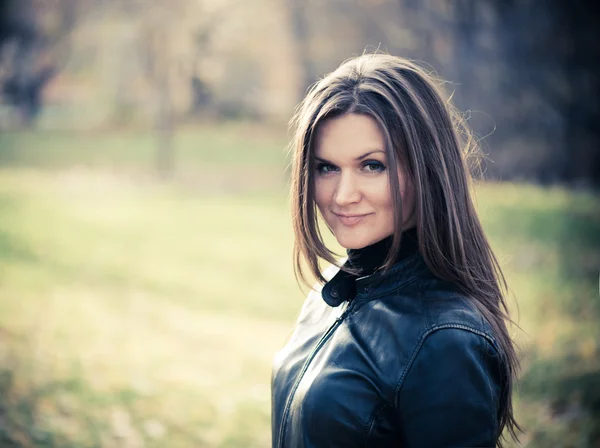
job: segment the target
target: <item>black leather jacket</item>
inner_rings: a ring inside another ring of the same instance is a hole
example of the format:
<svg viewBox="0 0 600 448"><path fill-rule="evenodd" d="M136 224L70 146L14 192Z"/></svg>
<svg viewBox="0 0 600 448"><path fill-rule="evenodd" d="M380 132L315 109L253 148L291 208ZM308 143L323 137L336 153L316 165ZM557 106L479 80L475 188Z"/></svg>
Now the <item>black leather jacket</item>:
<svg viewBox="0 0 600 448"><path fill-rule="evenodd" d="M274 448L351 447L495 447L501 407L504 403L505 372L492 331L480 315L452 284L436 279L418 253L393 266L387 273L378 273L356 280L340 269L319 293L312 290L303 306L295 330L284 348L275 355L272 380L272 442ZM357 295L350 300L345 299L355 287Z"/></svg>

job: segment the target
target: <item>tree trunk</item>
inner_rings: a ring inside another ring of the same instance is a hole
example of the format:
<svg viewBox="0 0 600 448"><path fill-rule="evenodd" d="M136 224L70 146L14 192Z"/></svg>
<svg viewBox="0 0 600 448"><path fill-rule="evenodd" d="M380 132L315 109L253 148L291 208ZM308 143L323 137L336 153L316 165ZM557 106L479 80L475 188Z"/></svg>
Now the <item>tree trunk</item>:
<svg viewBox="0 0 600 448"><path fill-rule="evenodd" d="M157 152L157 169L159 176L163 179L168 179L172 178L174 171L173 119L172 115L168 73L168 67L161 67L160 69L158 86L158 97L157 120L156 126L158 135L157 141L158 145Z"/></svg>
<svg viewBox="0 0 600 448"><path fill-rule="evenodd" d="M286 0L293 40L299 62L301 72L299 78L300 78L299 95L300 98L304 97L306 90L313 80L313 76L315 75L311 57L309 45L310 39L308 28L308 23L306 9L306 0Z"/></svg>

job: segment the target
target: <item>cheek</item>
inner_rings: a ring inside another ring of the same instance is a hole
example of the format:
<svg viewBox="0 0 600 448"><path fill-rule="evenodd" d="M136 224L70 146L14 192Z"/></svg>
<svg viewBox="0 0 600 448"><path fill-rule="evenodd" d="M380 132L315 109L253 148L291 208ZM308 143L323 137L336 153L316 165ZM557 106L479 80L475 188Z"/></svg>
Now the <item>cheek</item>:
<svg viewBox="0 0 600 448"><path fill-rule="evenodd" d="M392 194L390 189L389 182L386 178L384 183L378 188L377 201L381 208L387 209L388 211L392 209L393 205Z"/></svg>
<svg viewBox="0 0 600 448"><path fill-rule="evenodd" d="M321 179L316 179L314 184L315 200L317 206L321 209L325 208L328 204L330 199L330 194L329 189L326 182Z"/></svg>

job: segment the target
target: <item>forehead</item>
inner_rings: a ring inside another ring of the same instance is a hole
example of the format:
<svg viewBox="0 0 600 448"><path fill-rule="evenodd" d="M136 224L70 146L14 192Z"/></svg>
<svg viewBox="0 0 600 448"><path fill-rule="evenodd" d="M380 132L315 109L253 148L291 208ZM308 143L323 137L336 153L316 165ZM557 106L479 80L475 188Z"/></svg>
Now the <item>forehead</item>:
<svg viewBox="0 0 600 448"><path fill-rule="evenodd" d="M371 117L367 115L357 114L346 114L341 116L327 119L318 126L315 142L315 156L330 159L336 159L355 158L360 156L366 152L374 150L380 150L385 151L385 140L377 122Z"/></svg>

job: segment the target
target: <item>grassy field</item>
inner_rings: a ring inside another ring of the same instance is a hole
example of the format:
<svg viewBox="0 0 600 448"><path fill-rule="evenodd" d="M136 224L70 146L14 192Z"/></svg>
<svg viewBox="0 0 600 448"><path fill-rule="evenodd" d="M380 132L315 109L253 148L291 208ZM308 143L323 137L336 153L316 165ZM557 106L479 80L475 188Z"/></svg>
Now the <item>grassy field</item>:
<svg viewBox="0 0 600 448"><path fill-rule="evenodd" d="M285 135L248 126L230 125L184 131L177 135L178 175L171 183L158 182L149 174L153 163L154 139L144 133L8 133L0 137L0 447L270 447L270 358L287 338L304 297L293 279L291 263L292 236L285 189ZM523 375L517 398L518 419L525 428L524 446L594 447L600 439L594 415L600 401L594 391L600 369L598 277L600 262L600 200L589 193L507 184L481 184L477 190L478 205L486 229L505 269L512 292L513 317L522 328L513 331L522 349Z"/></svg>

